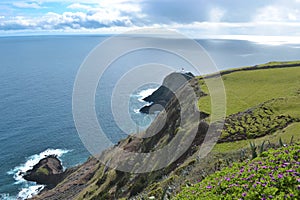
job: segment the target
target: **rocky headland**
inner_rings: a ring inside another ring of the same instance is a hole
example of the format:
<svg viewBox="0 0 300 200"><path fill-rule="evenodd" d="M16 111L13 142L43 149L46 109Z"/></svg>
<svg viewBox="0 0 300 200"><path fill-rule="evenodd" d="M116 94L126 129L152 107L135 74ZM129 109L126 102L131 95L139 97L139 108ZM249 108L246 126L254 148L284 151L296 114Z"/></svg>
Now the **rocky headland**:
<svg viewBox="0 0 300 200"><path fill-rule="evenodd" d="M165 78L161 86L149 96L143 99L145 101L150 103L152 104L142 107L140 110L141 113L149 114L153 114L158 111L162 111L166 106L169 101L175 96L175 92L187 82L192 79L194 78L194 76L191 72L183 73L178 72L174 72L165 77Z"/></svg>

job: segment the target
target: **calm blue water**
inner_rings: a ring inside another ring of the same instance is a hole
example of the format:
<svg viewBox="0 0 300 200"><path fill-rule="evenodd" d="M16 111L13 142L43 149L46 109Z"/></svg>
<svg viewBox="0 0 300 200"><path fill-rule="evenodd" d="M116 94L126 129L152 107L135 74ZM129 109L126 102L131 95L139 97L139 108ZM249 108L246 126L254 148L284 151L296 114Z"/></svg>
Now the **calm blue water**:
<svg viewBox="0 0 300 200"><path fill-rule="evenodd" d="M15 198L22 189L27 188L32 184L21 181L17 182L15 173L27 167L29 161L37 160L44 155L46 150L58 152L65 167L73 166L86 160L89 154L82 144L75 129L72 114L72 90L77 71L84 59L93 48L106 38L99 36L36 36L34 37L6 37L0 38L0 150L0 194ZM245 41L221 40L199 40L214 60L220 69L257 64L275 60L300 60L300 45L286 45L276 46L257 44ZM116 68L112 67L100 84L100 91L105 92L106 99L96 102L108 102L111 94L111 89L122 73L113 73L117 71L128 70L131 66L164 59L165 64L181 66L184 62L180 63L166 55L149 52L142 55L137 54L125 59L116 62ZM99 105L97 112L101 116L99 120L110 130L112 141L116 142L123 136L113 122L112 118L109 114L108 107ZM148 88L139 88L137 94ZM100 94L96 99L103 98ZM137 95L136 99L142 97Z"/></svg>

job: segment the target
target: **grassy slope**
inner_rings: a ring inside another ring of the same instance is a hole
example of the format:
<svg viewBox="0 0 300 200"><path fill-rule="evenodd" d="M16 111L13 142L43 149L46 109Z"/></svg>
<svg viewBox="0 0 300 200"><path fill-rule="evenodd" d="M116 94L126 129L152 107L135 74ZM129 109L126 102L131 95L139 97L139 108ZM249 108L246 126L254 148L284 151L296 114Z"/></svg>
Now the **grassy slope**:
<svg viewBox="0 0 300 200"><path fill-rule="evenodd" d="M284 97L295 96L300 93L300 67L292 67L290 68L266 69L247 71L240 71L229 74L222 76L224 84L226 91L227 111L227 115L233 114L247 109L274 98ZM200 110L210 113L210 102L209 95L205 97L200 99L199 104ZM200 83L206 92L205 85L203 85L203 80Z"/></svg>
<svg viewBox="0 0 300 200"><path fill-rule="evenodd" d="M273 99L276 99L267 104L278 114L288 115L294 118L300 118L300 67L292 67L288 68L266 69L250 71L241 71L230 74L224 75L223 79L226 91L227 99L227 116L243 111ZM234 145L231 143L216 144L215 149L217 151L230 151L239 149L248 145L249 141L261 143L265 140L269 140L272 142L278 141L279 137L288 142L293 134L295 140L300 140L300 123L293 123L283 130L279 130L274 134L255 139L239 141L234 142ZM199 99L199 108L209 113L209 105L208 107L209 96ZM277 63L271 62L272 65L281 64L285 63ZM264 67L265 65L259 65Z"/></svg>

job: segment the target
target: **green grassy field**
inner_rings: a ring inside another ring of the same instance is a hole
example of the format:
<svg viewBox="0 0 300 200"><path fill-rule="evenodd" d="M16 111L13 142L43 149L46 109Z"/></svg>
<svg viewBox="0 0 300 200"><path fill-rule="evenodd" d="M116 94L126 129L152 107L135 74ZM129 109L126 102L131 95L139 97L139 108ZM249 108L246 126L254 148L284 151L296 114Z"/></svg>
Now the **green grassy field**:
<svg viewBox="0 0 300 200"><path fill-rule="evenodd" d="M249 71L240 71L229 74L222 76L225 88L227 105L226 106L226 114L229 115L240 112L264 102L273 99L282 97L286 97L299 96L300 92L300 67L293 67L289 68L285 68L265 69ZM199 109L205 112L210 113L210 96L203 97L199 99ZM200 81L200 85L204 92L209 92L205 86L205 82Z"/></svg>
<svg viewBox="0 0 300 200"><path fill-rule="evenodd" d="M253 142L257 140L259 144L265 140L278 141L279 137L273 135L278 135L288 141L292 134L295 134L295 130L290 127L300 128L298 124L292 123L299 121L300 117L300 67L262 69L246 71L236 71L222 76L225 88L227 103L226 107L227 115L221 137L226 137L234 134L238 135L242 133L246 135L249 140L235 141L232 143L217 144L215 148L217 150L223 151L241 148L248 145L250 140ZM210 113L210 95L200 98L199 103L200 110ZM274 66L292 64L296 64L300 61L292 62L272 62L265 64L259 65L258 68L268 66ZM202 89L205 93L210 94L202 78L199 82ZM295 136L295 140L300 139L300 133ZM286 130L285 134L278 134L282 133L282 129ZM294 119L287 122L288 118ZM253 138L258 137L257 139Z"/></svg>

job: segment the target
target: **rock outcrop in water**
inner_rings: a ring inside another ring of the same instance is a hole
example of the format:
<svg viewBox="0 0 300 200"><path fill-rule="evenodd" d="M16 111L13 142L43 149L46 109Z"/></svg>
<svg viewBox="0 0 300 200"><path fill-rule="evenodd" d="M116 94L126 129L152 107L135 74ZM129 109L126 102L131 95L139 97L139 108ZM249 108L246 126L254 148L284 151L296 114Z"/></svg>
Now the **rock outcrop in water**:
<svg viewBox="0 0 300 200"><path fill-rule="evenodd" d="M47 157L42 159L30 170L26 172L24 176L23 176L25 180L35 182L39 184L44 184L48 186L48 188L54 187L55 186L60 182L68 175L70 171L69 170L64 172L63 167L60 160L54 155L51 155Z"/></svg>
<svg viewBox="0 0 300 200"><path fill-rule="evenodd" d="M139 110L142 113L149 114L153 114L158 111L162 111L166 106L167 104L175 95L174 93L188 81L195 77L194 76L191 72L185 73L174 72L167 76L164 80L162 86L161 86L149 96L143 99L145 101L151 103L151 105L145 106Z"/></svg>

